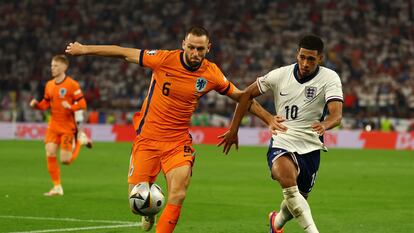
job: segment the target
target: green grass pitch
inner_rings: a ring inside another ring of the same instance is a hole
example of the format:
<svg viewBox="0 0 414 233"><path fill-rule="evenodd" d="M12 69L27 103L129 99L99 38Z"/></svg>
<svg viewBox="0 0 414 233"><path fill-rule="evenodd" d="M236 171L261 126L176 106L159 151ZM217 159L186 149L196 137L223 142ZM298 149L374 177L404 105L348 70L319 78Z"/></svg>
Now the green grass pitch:
<svg viewBox="0 0 414 233"><path fill-rule="evenodd" d="M0 141L0 232L142 232L137 224L141 218L130 213L128 206L126 177L129 163L130 143L95 143L93 150L82 149L77 161L69 166L60 165L63 185L65 193L63 197L44 197L43 193L52 187L46 168L43 142L37 141ZM313 215L320 232L331 233L349 232L368 233L414 232L414 151L351 150L331 150L327 153L322 153L321 165L314 189L309 200ZM266 147L243 147L227 156L222 155L220 149L214 146L196 145L197 156L191 183L181 216L175 232L180 233L268 233L268 212L278 208L282 195L278 184L270 179L265 157ZM293 219L285 228L285 233L302 232ZM157 181L165 191L165 184L162 174Z"/></svg>

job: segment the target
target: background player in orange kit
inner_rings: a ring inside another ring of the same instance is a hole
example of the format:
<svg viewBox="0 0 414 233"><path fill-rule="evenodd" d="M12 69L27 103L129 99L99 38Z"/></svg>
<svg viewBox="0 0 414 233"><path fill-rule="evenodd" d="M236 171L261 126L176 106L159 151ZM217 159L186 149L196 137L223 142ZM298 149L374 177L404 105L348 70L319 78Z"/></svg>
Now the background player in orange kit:
<svg viewBox="0 0 414 233"><path fill-rule="evenodd" d="M60 147L60 158L62 163L68 165L77 158L81 145L84 144L91 148L91 142L82 131L78 134L77 125L80 121L81 110L86 109L86 102L83 97L79 84L65 73L69 65L69 61L65 55L57 55L52 58L51 69L52 80L48 81L45 88L44 97L40 103L34 99L30 101L30 106L36 109L42 110L51 109L51 117L45 138L47 163L48 170L54 186L50 191L44 194L45 196L63 195L63 190L60 177L60 171L56 156L59 145ZM79 140L74 140L77 135ZM75 119L75 111L77 116ZM74 141L76 142L73 148Z"/></svg>
<svg viewBox="0 0 414 233"><path fill-rule="evenodd" d="M128 181L129 185L129 191L140 182L154 182L161 169L166 177L168 193L167 204L156 226L156 233L168 233L173 232L179 217L181 208L185 198L190 181L195 155L189 130L190 120L200 98L210 91L214 90L235 100L239 99L241 92L227 79L216 65L204 58L211 48L208 31L201 27L192 27L187 33L182 43L182 50L150 50L127 48L108 45L83 45L77 42L68 44L66 52L72 55L83 55L87 54L123 58L130 62L152 69L152 78L147 96L142 106L140 113L134 116L134 125L137 135L134 141L131 156ZM271 127L275 119L272 115L262 108L257 102L253 101L250 110ZM142 217L142 226L144 230L149 231L154 223L154 216Z"/></svg>

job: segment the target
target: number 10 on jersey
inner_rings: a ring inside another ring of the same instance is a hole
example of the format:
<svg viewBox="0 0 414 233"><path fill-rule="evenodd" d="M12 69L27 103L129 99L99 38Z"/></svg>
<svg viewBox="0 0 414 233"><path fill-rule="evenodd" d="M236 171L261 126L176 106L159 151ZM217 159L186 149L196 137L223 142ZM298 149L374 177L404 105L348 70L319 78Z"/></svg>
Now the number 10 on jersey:
<svg viewBox="0 0 414 233"><path fill-rule="evenodd" d="M293 120L297 118L298 114L298 106L294 105L290 106L285 106L286 118L286 120L292 119Z"/></svg>

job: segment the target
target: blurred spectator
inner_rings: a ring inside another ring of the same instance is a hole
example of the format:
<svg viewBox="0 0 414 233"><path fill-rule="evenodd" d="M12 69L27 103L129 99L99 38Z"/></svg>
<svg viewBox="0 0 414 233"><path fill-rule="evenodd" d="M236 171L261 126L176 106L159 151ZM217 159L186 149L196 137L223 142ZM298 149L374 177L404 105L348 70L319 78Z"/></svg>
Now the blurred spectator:
<svg viewBox="0 0 414 233"><path fill-rule="evenodd" d="M381 131L386 132L394 131L394 127L392 122L388 116L384 116L386 117L382 117L380 121L380 127Z"/></svg>
<svg viewBox="0 0 414 233"><path fill-rule="evenodd" d="M290 59L296 51L296 43L303 34L312 33L321 35L326 43L325 65L337 71L342 79L345 94L344 117L367 122L374 118L378 119L388 112L392 118L414 118L414 18L414 4L412 0L343 1L323 0L305 1L269 0L209 1L165 1L161 0L141 1L126 0L114 1L59 1L23 0L19 1L0 1L0 11L2 18L0 22L0 85L0 120L10 121L17 112L16 119L22 121L38 121L39 117L26 107L28 97L42 98L44 86L50 75L48 62L53 54L60 53L69 42L76 40L88 44L119 44L125 46L153 49L158 48L175 49L177 38L183 37L186 29L193 24L203 24L211 33L214 44L208 57L218 64L229 79L242 89L270 69L291 63ZM151 72L133 64L106 59L91 59L87 57L71 57L72 76L77 77L81 85L90 109L99 109L98 123L112 122L117 123L130 122L132 112L139 109L149 85ZM215 93L200 102L198 112L209 112L211 120L231 117L235 104ZM274 112L271 96L267 95L258 99L269 111ZM16 109L12 107L13 102L8 94L11 90L17 92ZM359 122L352 125L360 127Z"/></svg>
<svg viewBox="0 0 414 233"><path fill-rule="evenodd" d="M87 122L90 124L95 124L99 123L99 112L97 110L93 109L92 110L88 112L88 118Z"/></svg>

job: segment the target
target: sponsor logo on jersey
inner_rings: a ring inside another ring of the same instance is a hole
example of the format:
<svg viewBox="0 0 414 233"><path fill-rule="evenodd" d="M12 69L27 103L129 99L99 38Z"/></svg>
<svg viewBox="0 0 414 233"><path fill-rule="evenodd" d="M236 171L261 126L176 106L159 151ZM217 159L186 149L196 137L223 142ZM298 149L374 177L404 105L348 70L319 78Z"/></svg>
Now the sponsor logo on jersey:
<svg viewBox="0 0 414 233"><path fill-rule="evenodd" d="M289 94L287 93L280 92L280 94L279 92L280 96L287 96Z"/></svg>
<svg viewBox="0 0 414 233"><path fill-rule="evenodd" d="M59 96L60 98L64 98L67 92L67 89L65 88L60 88L59 91Z"/></svg>
<svg viewBox="0 0 414 233"><path fill-rule="evenodd" d="M155 50L150 50L146 51L147 55L154 55L158 52Z"/></svg>
<svg viewBox="0 0 414 233"><path fill-rule="evenodd" d="M200 77L198 78L197 78L195 86L196 90L199 92L203 91L207 85L207 81L204 77Z"/></svg>
<svg viewBox="0 0 414 233"><path fill-rule="evenodd" d="M316 96L317 91L317 87L310 86L306 86L305 89L305 93L304 93L306 98L309 100L313 100Z"/></svg>

